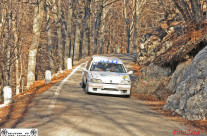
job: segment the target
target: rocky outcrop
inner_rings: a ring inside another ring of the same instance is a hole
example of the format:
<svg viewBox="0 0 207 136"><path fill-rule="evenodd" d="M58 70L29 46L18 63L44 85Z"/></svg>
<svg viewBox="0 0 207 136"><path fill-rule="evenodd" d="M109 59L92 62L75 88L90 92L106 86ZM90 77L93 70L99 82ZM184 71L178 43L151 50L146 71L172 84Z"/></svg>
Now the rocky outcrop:
<svg viewBox="0 0 207 136"><path fill-rule="evenodd" d="M148 67L141 69L141 75L134 84L132 88L132 90L140 94L150 94L154 92L158 87L159 85L162 81L162 79L167 77L171 74L171 70L170 68L166 68L154 65L155 64L150 64Z"/></svg>
<svg viewBox="0 0 207 136"><path fill-rule="evenodd" d="M207 115L207 47L206 47L196 55L191 65L184 68L183 69L181 64L177 69L179 69L174 74L167 88L171 88L175 93L169 97L168 97L166 105L163 107L166 109L170 109L168 110L174 111L181 115L185 118L191 120L197 120L206 119Z"/></svg>
<svg viewBox="0 0 207 136"><path fill-rule="evenodd" d="M139 51L140 51L137 57L137 64L147 67L144 69L142 69L140 78L136 81L134 86L132 89L140 94L147 94L153 96L158 99L164 100L168 99L164 108L176 112L189 120L196 120L205 119L207 116L207 47L205 47L207 42L207 36L206 32L207 28L207 23L203 24L202 28L198 30L197 28L192 27L192 28L182 23L179 20L175 19L177 15L175 14L170 17L160 20L160 26L153 32L149 33L144 36L144 40L140 41ZM167 67L161 67L163 66L167 66L171 68L171 70ZM170 70L174 71L172 74Z"/></svg>
<svg viewBox="0 0 207 136"><path fill-rule="evenodd" d="M173 94L174 93L175 93L177 86L181 83L183 79L182 78L187 69L189 68L192 63L192 62L191 58L190 60L183 62L179 64L178 65L176 68L176 69L172 75L170 80L167 86L166 85L166 89L171 90Z"/></svg>
<svg viewBox="0 0 207 136"><path fill-rule="evenodd" d="M174 18L176 18L176 14L171 14L168 19L166 19L160 20L160 26L158 26L155 30L150 33L145 34L140 41L139 52L137 59L137 63L140 65L144 65L148 63L148 62L152 62L155 58L163 53L171 47L173 46L173 44L172 40L177 38L178 35L180 35L182 27L180 24L180 21L178 21Z"/></svg>
<svg viewBox="0 0 207 136"><path fill-rule="evenodd" d="M167 98L171 95L175 93L176 89L176 88L180 83L181 82L183 81L181 80L185 72L189 67L192 63L192 60L190 59L187 61L183 62L177 65L176 69L172 75L168 77L162 78L160 84L159 84L157 89L152 93L149 95L152 95L155 99L160 100L167 100Z"/></svg>
<svg viewBox="0 0 207 136"><path fill-rule="evenodd" d="M166 100L168 97L169 96L172 94L172 91L166 88L167 84L168 85L170 78L171 77L164 77L161 81L159 85L158 86L158 87L155 91L150 94L154 98L158 100Z"/></svg>

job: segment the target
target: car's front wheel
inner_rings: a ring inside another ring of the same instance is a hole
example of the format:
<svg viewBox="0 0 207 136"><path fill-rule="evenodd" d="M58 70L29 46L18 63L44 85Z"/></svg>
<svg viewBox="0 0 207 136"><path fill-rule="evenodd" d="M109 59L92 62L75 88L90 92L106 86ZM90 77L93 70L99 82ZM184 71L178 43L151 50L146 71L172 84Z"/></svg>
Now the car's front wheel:
<svg viewBox="0 0 207 136"><path fill-rule="evenodd" d="M83 88L87 87L86 86L84 82L82 78L82 80L81 87Z"/></svg>
<svg viewBox="0 0 207 136"><path fill-rule="evenodd" d="M88 90L88 84L86 82L86 84L85 87L86 85L85 89L85 93L88 94L89 93Z"/></svg>
<svg viewBox="0 0 207 136"><path fill-rule="evenodd" d="M125 96L128 98L132 97L131 96L131 91L130 89L130 94Z"/></svg>

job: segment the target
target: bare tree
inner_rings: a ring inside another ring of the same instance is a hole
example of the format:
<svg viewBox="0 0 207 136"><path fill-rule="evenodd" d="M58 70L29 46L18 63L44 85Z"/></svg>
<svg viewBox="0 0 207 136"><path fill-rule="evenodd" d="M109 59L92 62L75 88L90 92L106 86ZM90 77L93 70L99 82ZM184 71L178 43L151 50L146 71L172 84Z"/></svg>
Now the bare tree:
<svg viewBox="0 0 207 136"><path fill-rule="evenodd" d="M82 53L81 47L82 49L81 45L81 41L82 43L81 38L81 28L82 24L83 8L83 4L82 0L78 1L77 2L78 9L77 14L76 30L75 36L74 51L74 57L73 61L75 65L80 58Z"/></svg>
<svg viewBox="0 0 207 136"><path fill-rule="evenodd" d="M133 42L133 52L137 52L138 37L139 20L139 19L142 14L144 9L144 5L146 4L146 0L135 0L134 4L135 8L134 6L135 13L134 22L135 27L134 27Z"/></svg>
<svg viewBox="0 0 207 136"><path fill-rule="evenodd" d="M20 49L17 44L18 44L19 38L19 36L17 32L17 27L16 29L17 25L17 22L16 24L17 20L17 15L15 12L12 17L12 32L14 36L14 40L15 56L15 68L16 72L15 70L16 78L16 94L19 94L20 92L20 77L19 72L20 74L19 67L19 53L20 55L19 51Z"/></svg>
<svg viewBox="0 0 207 136"><path fill-rule="evenodd" d="M50 69L53 75L55 73L54 68L54 63L52 53L52 46L53 48L52 43L52 36L51 23L52 21L51 16L51 12L50 7L51 9L51 4L49 0L46 0L46 13L47 11L46 20L46 27L48 39L48 45L47 43L48 53L49 63Z"/></svg>
<svg viewBox="0 0 207 136"><path fill-rule="evenodd" d="M175 3L174 4L176 7L180 12L183 18L186 23L191 22L191 23L196 25L197 29L200 29L201 28L202 16L203 16L202 11L203 13L202 8L201 1L199 0L191 0L187 1L183 0L171 0Z"/></svg>
<svg viewBox="0 0 207 136"><path fill-rule="evenodd" d="M84 28L83 33L83 41L82 39L83 43L83 51L82 56L83 58L89 55L90 55L90 28L91 12L91 7L90 9L91 5L91 1L93 0L86 0L85 3L84 19L83 20L83 30Z"/></svg>
<svg viewBox="0 0 207 136"><path fill-rule="evenodd" d="M3 98L3 88L5 84L5 63L4 65L5 61L5 53L6 55L5 48L5 36L4 32L5 34L6 23L6 19L7 13L6 4L2 2L0 5L1 5L1 10L2 8L1 13L0 28L0 49L1 47L0 57L1 61L0 62L1 80L1 98Z"/></svg>
<svg viewBox="0 0 207 136"><path fill-rule="evenodd" d="M127 35L127 53L131 52L130 51L130 49L131 37L134 24L134 18L133 20L135 12L133 4L134 6L134 2L131 7L131 4L128 2L130 1L124 0L123 9L125 24ZM132 9L130 13L128 12L127 12L129 8ZM131 17L133 19L130 19L130 14L132 14Z"/></svg>
<svg viewBox="0 0 207 136"><path fill-rule="evenodd" d="M103 46L103 42L105 34L105 20L107 15L109 11L113 5L113 3L109 5L108 6L108 1L105 1L103 6L104 8L103 7L101 18L100 27L98 40L99 54L102 54L103 52L103 48L102 50Z"/></svg>
<svg viewBox="0 0 207 136"><path fill-rule="evenodd" d="M66 16L65 14L66 20L66 28L65 30L66 40L64 54L64 67L67 68L67 61L70 56L71 43L72 27L72 23L73 7L73 0L67 0L66 4L67 6L67 8L65 8L66 12L65 10Z"/></svg>
<svg viewBox="0 0 207 136"><path fill-rule="evenodd" d="M97 5L96 6L95 18L94 33L93 49L93 54L97 54L98 47L97 43L98 44L99 29L100 29L101 22L101 18L103 10L103 0L100 1L96 0L95 1Z"/></svg>
<svg viewBox="0 0 207 136"><path fill-rule="evenodd" d="M42 0L40 0L37 6L35 7L34 12L33 29L33 35L34 33L33 38L32 45L30 46L28 60L28 66L27 83L27 89L29 89L30 85L34 83L35 79L35 73L36 61L36 57L39 44L40 40L41 24L42 26L44 11L44 1Z"/></svg>

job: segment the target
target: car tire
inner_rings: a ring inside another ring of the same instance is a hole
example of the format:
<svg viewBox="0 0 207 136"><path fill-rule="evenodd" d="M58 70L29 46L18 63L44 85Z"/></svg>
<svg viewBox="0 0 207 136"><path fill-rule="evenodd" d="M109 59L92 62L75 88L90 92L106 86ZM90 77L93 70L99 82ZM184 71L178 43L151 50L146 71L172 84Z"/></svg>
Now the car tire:
<svg viewBox="0 0 207 136"><path fill-rule="evenodd" d="M89 94L88 89L88 84L86 84L85 87L85 93L88 94Z"/></svg>
<svg viewBox="0 0 207 136"><path fill-rule="evenodd" d="M130 98L131 96L131 90L129 95L126 95L127 98Z"/></svg>
<svg viewBox="0 0 207 136"><path fill-rule="evenodd" d="M87 86L84 84L83 78L82 80L81 87L84 88Z"/></svg>

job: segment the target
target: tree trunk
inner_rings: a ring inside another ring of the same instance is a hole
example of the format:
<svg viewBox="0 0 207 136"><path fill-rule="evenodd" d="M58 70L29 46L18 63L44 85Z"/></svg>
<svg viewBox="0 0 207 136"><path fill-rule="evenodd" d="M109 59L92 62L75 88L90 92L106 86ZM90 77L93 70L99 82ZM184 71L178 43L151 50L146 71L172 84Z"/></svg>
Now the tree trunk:
<svg viewBox="0 0 207 136"><path fill-rule="evenodd" d="M193 24L196 25L197 29L200 29L201 28L202 14L201 5L201 1L199 0L193 0L187 1L183 0L177 1L178 0L173 0L174 4L176 7L180 12L185 22L191 22L192 26Z"/></svg>
<svg viewBox="0 0 207 136"><path fill-rule="evenodd" d="M3 64L2 63L0 68L1 70L1 98L3 101L3 89L5 85L5 65ZM1 46L1 48L4 49L5 45L4 42L5 44L5 42L3 37L1 43L2 41ZM2 55L4 52L4 51L5 50L1 50Z"/></svg>
<svg viewBox="0 0 207 136"><path fill-rule="evenodd" d="M130 31L131 30L127 29L127 53L130 53L130 48L131 36Z"/></svg>
<svg viewBox="0 0 207 136"><path fill-rule="evenodd" d="M100 32L99 36L100 34L98 43L99 45L99 54L102 54L103 52L103 42L105 34L104 30L105 32L105 19L109 10L110 10L110 7L107 7L107 6L103 8L102 13L100 27ZM107 0L105 5L109 4L108 3Z"/></svg>
<svg viewBox="0 0 207 136"><path fill-rule="evenodd" d="M11 65L11 42L10 44L11 40L11 35L12 21L11 14L12 16L12 11L9 11L8 15L7 13L7 34L8 32L7 43L6 48L7 52L6 57L6 64L5 62L6 66L6 85L10 86L11 84L10 77L11 77L10 73Z"/></svg>
<svg viewBox="0 0 207 136"><path fill-rule="evenodd" d="M0 25L0 48L1 48L0 52L3 56L4 52L4 47L5 49L4 42L4 38L2 36L4 32L4 28L6 19L6 11L7 10L3 9L1 14L1 18L0 22L1 20ZM1 79L1 102L3 99L3 90L5 79L4 74L5 70L4 66L5 67L3 63L0 63L1 65L0 64Z"/></svg>
<svg viewBox="0 0 207 136"><path fill-rule="evenodd" d="M133 37L133 52L136 53L137 51L138 37L138 31L139 23L138 25L139 12L137 11L139 11L138 7L138 3L137 0L135 2L135 11L136 9L135 16L135 21L134 19L135 23L134 21L135 25Z"/></svg>
<svg viewBox="0 0 207 136"><path fill-rule="evenodd" d="M5 21L6 15L6 10L4 9L3 8L1 16L0 29L0 39L3 39L2 35L4 30ZM0 45L1 43L3 41L0 41ZM2 47L2 49L3 49L3 48Z"/></svg>
<svg viewBox="0 0 207 136"><path fill-rule="evenodd" d="M90 7L91 5L91 0L86 0L85 2L85 6L84 21L84 25L83 40L83 55L82 53L83 58L90 55L90 19L91 15L90 17L91 11Z"/></svg>
<svg viewBox="0 0 207 136"><path fill-rule="evenodd" d="M59 65L59 71L62 71L63 63L63 49L62 34L62 30L61 32L62 26L62 19L61 14L62 16L61 9L61 5L62 7L61 2L61 0L58 0L58 16L57 29L58 43L58 51Z"/></svg>
<svg viewBox="0 0 207 136"><path fill-rule="evenodd" d="M52 40L51 25L50 10L49 0L47 0L48 5L47 6L46 8L47 12L47 17L46 15L47 18L46 27L48 39L48 52L49 64L51 72L53 75L55 72L54 63L52 55Z"/></svg>
<svg viewBox="0 0 207 136"><path fill-rule="evenodd" d="M74 61L73 59L74 64L76 64L80 58L81 50L80 50L81 48L81 44L80 46L81 42L81 27L82 17L82 13L83 13L81 9L82 7L81 8L82 4L82 1L77 1L78 5L77 19L78 17L76 24L76 31L75 36L74 51Z"/></svg>
<svg viewBox="0 0 207 136"><path fill-rule="evenodd" d="M72 65L74 65L74 59L75 49L74 51L75 47L74 44L75 46L75 42L76 28L76 24L77 26L76 21L77 23L76 17L73 17L72 20L72 26L71 41L70 47L71 49L71 54L70 54L72 57ZM73 10L74 16L78 15L77 14L77 10L74 9L78 9L74 6L76 5L74 3Z"/></svg>
<svg viewBox="0 0 207 136"><path fill-rule="evenodd" d="M98 40L100 26L101 22L101 18L103 9L103 1L101 1L99 7L98 11L95 13L95 22L94 31L94 35L93 50L93 54L97 54L98 46L97 44ZM97 0L96 2L98 2Z"/></svg>
<svg viewBox="0 0 207 136"><path fill-rule="evenodd" d="M68 4L68 11L66 11L67 16L66 14L67 21L66 26L67 24L66 36L66 40L64 54L64 67L67 68L67 61L70 56L70 52L69 54L70 50L71 37L72 29L72 17L73 11L73 7L72 3L73 5L73 0L69 0L67 4Z"/></svg>
<svg viewBox="0 0 207 136"><path fill-rule="evenodd" d="M33 35L34 33L33 38L32 45L30 46L28 60L28 66L27 83L27 89L29 89L30 85L34 83L35 79L35 75L36 61L36 57L39 44L40 40L40 36L41 28L44 12L44 4L43 0L42 0L38 3L40 4L36 7L35 6L34 12L33 29Z"/></svg>
<svg viewBox="0 0 207 136"><path fill-rule="evenodd" d="M127 53L131 52L130 51L130 40L131 36L130 29L130 25L129 18L127 16L127 7L125 6L127 6L126 2L128 1L124 0L124 15L125 23L127 34Z"/></svg>
<svg viewBox="0 0 207 136"><path fill-rule="evenodd" d="M18 20L15 20L17 15L15 14L12 18L12 32L14 35L14 40L15 54L15 68L16 72L15 70L16 78L16 94L19 94L20 92L20 79L19 72L20 74L19 69L19 56L18 58L19 54L19 47L17 47L18 39L17 31L16 26L16 21Z"/></svg>
<svg viewBox="0 0 207 136"><path fill-rule="evenodd" d="M197 27L199 30L201 28L202 14L201 4L199 0L189 0L191 1L191 5L192 13L195 19Z"/></svg>

